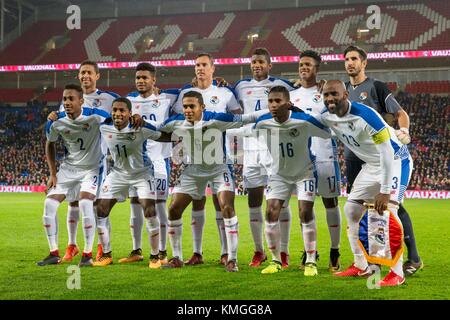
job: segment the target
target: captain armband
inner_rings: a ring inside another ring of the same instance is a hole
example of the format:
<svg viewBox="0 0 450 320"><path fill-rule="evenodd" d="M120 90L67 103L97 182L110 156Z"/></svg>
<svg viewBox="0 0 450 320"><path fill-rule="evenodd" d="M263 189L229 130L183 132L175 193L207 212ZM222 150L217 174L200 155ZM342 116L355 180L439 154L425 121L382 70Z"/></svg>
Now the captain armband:
<svg viewBox="0 0 450 320"><path fill-rule="evenodd" d="M372 140L373 140L375 144L380 144L390 139L390 133L388 128L386 127L374 135L372 136Z"/></svg>

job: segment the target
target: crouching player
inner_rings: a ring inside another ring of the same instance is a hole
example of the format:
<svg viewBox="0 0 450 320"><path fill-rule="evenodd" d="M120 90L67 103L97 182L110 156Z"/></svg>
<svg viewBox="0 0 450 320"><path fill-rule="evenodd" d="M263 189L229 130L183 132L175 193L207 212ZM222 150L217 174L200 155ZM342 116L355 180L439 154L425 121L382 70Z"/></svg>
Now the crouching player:
<svg viewBox="0 0 450 320"><path fill-rule="evenodd" d="M320 121L327 125L345 145L365 163L356 178L344 209L348 225L347 232L352 251L354 255L354 262L347 270L335 273L336 276L345 277L363 277L370 274L367 260L358 244L359 222L364 212L363 202L371 202L375 204L375 209L380 213L387 209L397 216L397 208L401 202L409 181L413 165L411 157L406 146L400 143L393 130L376 111L365 105L355 102L350 102L344 83L338 80L326 82L323 91L324 102L327 109L320 114ZM397 263L393 266L387 276L377 284L381 286L395 286L403 284L405 280L402 267L403 257L401 256Z"/></svg>
<svg viewBox="0 0 450 320"><path fill-rule="evenodd" d="M316 174L310 147L311 136L317 136L323 138L331 138L330 130L319 123L316 119L297 108L292 108L288 90L282 86L275 86L270 90L268 100L270 113L259 117L255 125L256 130L267 129L267 145L273 160L268 186L266 217L265 231L268 247L272 254L272 263L261 272L265 275L278 272L282 270L280 247L281 234L280 230L279 215L282 207L289 204L290 197L294 190L298 192L299 212L306 255L304 276L313 276L317 275L316 257L317 245L316 241L317 235L315 219L313 209L316 190Z"/></svg>
<svg viewBox="0 0 450 320"><path fill-rule="evenodd" d="M196 91L189 91L184 94L182 101L183 107L183 115L179 114L168 119L160 126L159 130L168 133L173 133L175 139L181 137L188 163L180 178L180 183L175 186L171 203L169 207L169 214L168 233L173 252L173 256L163 268L178 268L183 266L182 245L182 215L187 206L194 200L201 200L205 195L205 190L209 180L212 184L212 188L218 191L217 195L224 220L228 253L228 260L226 264L226 269L229 273L238 271L237 260L238 238L238 220L234 210L234 200L235 192L234 183L229 169L224 160L223 143L223 132L228 129L240 127L247 123L254 122L258 116L267 111L246 115L237 115L204 111L205 107L202 94Z"/></svg>
<svg viewBox="0 0 450 320"><path fill-rule="evenodd" d="M57 211L61 202L65 199L70 202L79 200L79 205L82 216L83 231L85 244L79 266L93 266L92 250L95 233L95 217L93 204L100 181L100 166L102 158L99 129L101 123L110 115L102 110L87 107L84 103L82 88L78 85L70 84L65 86L63 93L63 104L65 112L59 114L56 121L48 121L46 128L47 141L46 146L46 156L50 171L47 197L45 201L43 221L50 249L50 255L36 264L40 266L52 264L57 264L61 262L58 249L58 236ZM56 151L55 142L61 137L67 153L57 173L56 172Z"/></svg>
<svg viewBox="0 0 450 320"><path fill-rule="evenodd" d="M107 218L117 201L126 199L130 186L135 188L146 219L147 229L151 251L149 268L159 268L161 264L158 256L159 252L159 232L160 224L155 209L155 201L156 197L153 174L151 168L151 162L147 156L146 143L147 139L165 142L170 141L170 136L161 134L151 125L142 121L143 128L133 129L130 124L132 104L127 98L121 97L114 100L112 106L112 118L102 124L99 130L114 160L114 166L102 184L97 211L97 219L99 238L103 248L103 253L99 260L94 262L94 266L106 266L113 263L110 242L110 231L107 225Z"/></svg>

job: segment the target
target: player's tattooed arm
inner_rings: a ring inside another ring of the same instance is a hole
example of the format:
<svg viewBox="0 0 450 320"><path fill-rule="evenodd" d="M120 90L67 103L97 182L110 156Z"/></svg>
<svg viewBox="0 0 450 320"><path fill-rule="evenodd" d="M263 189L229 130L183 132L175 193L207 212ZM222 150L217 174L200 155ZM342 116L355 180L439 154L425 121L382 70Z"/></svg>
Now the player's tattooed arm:
<svg viewBox="0 0 450 320"><path fill-rule="evenodd" d="M51 188L56 186L57 181L56 172L56 144L55 142L47 141L46 143L45 150L47 161L49 167L50 175L47 184L47 191Z"/></svg>

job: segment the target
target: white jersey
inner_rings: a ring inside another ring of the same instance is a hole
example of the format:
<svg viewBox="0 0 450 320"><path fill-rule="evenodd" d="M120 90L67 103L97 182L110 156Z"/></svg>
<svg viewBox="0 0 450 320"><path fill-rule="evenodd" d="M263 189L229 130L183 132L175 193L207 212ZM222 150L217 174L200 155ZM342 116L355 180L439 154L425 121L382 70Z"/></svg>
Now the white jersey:
<svg viewBox="0 0 450 320"><path fill-rule="evenodd" d="M49 141L54 142L61 136L66 151L66 155L63 162L73 168L88 169L98 168L103 158L100 146L100 135L99 128L101 123L111 116L103 111L95 108L91 108L83 106L82 111L79 117L73 120L68 117L65 112L59 112L57 121L48 121L46 125L46 136Z"/></svg>
<svg viewBox="0 0 450 320"><path fill-rule="evenodd" d="M182 88L179 94L178 98L174 107L174 112L181 114L183 113L183 109L182 100L186 92L192 91L196 91L202 94L205 106L205 110L209 111L218 112L231 112L235 110L240 110L241 107L236 98L234 94L233 90L228 87L217 87L216 83L214 80L212 85L205 89L196 88L191 85L187 85Z"/></svg>
<svg viewBox="0 0 450 320"><path fill-rule="evenodd" d="M115 127L111 121L107 121L102 124L100 128L101 135L106 143L114 161L114 166L112 170L117 171L123 174L139 174L149 170L152 164L148 156L146 146L147 139L158 139L161 135L160 131L156 131L156 128L150 124L145 124L144 128L134 129L130 125L120 130Z"/></svg>
<svg viewBox="0 0 450 320"><path fill-rule="evenodd" d="M145 120L153 124L162 123L169 118L173 105L177 99L179 90L164 90L157 96L153 94L146 98L143 97L137 92L130 93L127 97L132 103L132 114L139 114ZM172 143L164 143L148 140L147 145L148 155L152 161L169 158L171 155Z"/></svg>
<svg viewBox="0 0 450 320"><path fill-rule="evenodd" d="M84 104L87 107L100 109L110 114L112 110L112 103L115 99L119 97L116 93L108 91L103 91L97 88L95 91L89 94L83 94ZM59 111L64 111L64 107L61 103Z"/></svg>
<svg viewBox="0 0 450 320"><path fill-rule="evenodd" d="M302 177L314 167L314 156L310 150L311 137L316 136L327 138L331 137L331 133L329 129L324 126L313 117L303 112L298 112L290 111L289 119L282 123L277 122L273 117L271 113L266 114L258 118L255 124L255 128L259 130L266 129L266 143L273 160L271 171L274 174L285 177L291 180Z"/></svg>
<svg viewBox="0 0 450 320"><path fill-rule="evenodd" d="M325 108L322 97L316 86L308 88L301 87L290 92L290 100L295 106L300 108L303 111L314 116L320 114ZM317 137L313 137L312 140L311 150L316 157L316 162L333 161L337 160L337 147L335 141L332 139L324 139Z"/></svg>
<svg viewBox="0 0 450 320"><path fill-rule="evenodd" d="M223 170L224 158L223 141L224 137L223 132L232 128L238 128L247 123L254 122L260 114L256 113L248 115L235 115L228 113L220 113L205 111L203 113L202 120L194 124L186 121L184 115L179 114L171 117L161 125L159 126L159 130L163 132L172 133L176 136L182 138L183 148L187 164L192 167L198 176L210 176L217 172Z"/></svg>
<svg viewBox="0 0 450 320"><path fill-rule="evenodd" d="M401 144L395 134L394 129L390 127L376 111L370 107L357 102L352 102L348 101L349 105L349 109L346 114L342 118L325 110L318 117L320 121L329 127L344 144L359 158L365 162L375 167L380 167L380 153L377 148L376 145L382 142L388 138L390 139L390 143L394 150L394 155L395 159L406 159L410 156L406 145Z"/></svg>
<svg viewBox="0 0 450 320"><path fill-rule="evenodd" d="M238 81L235 85L234 89L237 99L243 106L244 110L244 114L246 114L261 110L268 110L268 95L271 88L275 86L282 86L286 88L290 91L294 89L293 85L289 81L273 77L268 77L267 79L259 81L252 78ZM259 143L257 137L244 137L243 142L244 150L265 150L264 144Z"/></svg>

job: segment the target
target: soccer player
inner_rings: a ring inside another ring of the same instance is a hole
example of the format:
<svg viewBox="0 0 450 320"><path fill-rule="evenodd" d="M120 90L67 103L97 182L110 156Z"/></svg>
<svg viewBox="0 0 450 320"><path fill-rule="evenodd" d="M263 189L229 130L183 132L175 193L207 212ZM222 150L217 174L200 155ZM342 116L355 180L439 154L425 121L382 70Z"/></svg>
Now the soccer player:
<svg viewBox="0 0 450 320"><path fill-rule="evenodd" d="M315 157L315 165L317 173L317 194L321 196L326 211L326 215L331 244L329 263L329 267L330 271L338 271L340 268L339 256L340 256L339 250L341 227L341 215L338 203L338 197L340 194L340 170L337 157L336 142L332 139L323 139L319 137L312 137L312 141L311 149ZM318 89L317 76L321 61L321 57L317 52L310 50L306 50L300 54L299 67L299 73L301 87L295 90L290 92L291 102L305 112L313 115L322 112L325 107L320 93ZM305 266L306 256L305 251L302 258L302 266Z"/></svg>
<svg viewBox="0 0 450 320"><path fill-rule="evenodd" d="M348 225L347 232L354 258L354 262L347 270L335 273L336 276L345 277L365 277L371 273L367 260L358 244L359 222L364 212L363 202L373 202L376 210L381 213L388 208L397 217L397 206L401 201L409 181L412 169L412 160L406 145L402 144L396 136L394 131L374 109L357 102L348 101L349 94L344 83L338 80L327 81L323 89L323 97L327 110L320 115L320 121L327 125L345 145L361 159L365 162L355 180L344 209ZM387 276L377 284L381 286L394 286L401 285L405 281L402 266L403 256L391 269Z"/></svg>
<svg viewBox="0 0 450 320"><path fill-rule="evenodd" d="M120 96L112 92L99 90L96 86L97 81L100 79L100 74L98 65L95 61L86 60L81 62L78 73L78 78L83 92L84 108L97 108L111 114L112 101ZM65 254L62 260L64 262L70 262L79 252L76 242L76 238L79 219L79 212L78 201L69 202L67 217L68 243ZM107 163L106 159L107 149L106 145L102 141L101 147L104 157L103 164L103 168L101 171L101 176L104 176L103 172L106 173L107 167ZM98 243L97 258L101 257L102 251L100 243ZM49 119L55 120L58 116L55 114L53 119L50 114ZM64 108L62 104L59 111L64 111ZM96 210L96 204L94 201L94 210ZM99 178L99 183L101 183L102 177ZM77 189L71 192L78 193ZM109 218L108 220L108 226L110 227Z"/></svg>
<svg viewBox="0 0 450 320"><path fill-rule="evenodd" d="M250 115L235 115L227 113L220 113L205 111L205 106L202 94L197 91L189 91L184 93L182 102L184 115L173 116L159 127L160 131L170 133L182 138L182 142L187 154L187 160L188 164L181 175L179 184L174 187L172 200L169 209L169 216L168 233L173 252L173 256L164 267L171 268L178 268L184 265L182 257L182 216L183 212L193 199L200 200L204 197L206 185L210 182L217 192L217 196L224 222L226 232L227 254L226 271L231 272L238 271L237 259L238 237L238 220L234 210L234 199L235 193L234 184L229 167L225 164L223 148L224 131L231 128L236 128L256 120L258 113Z"/></svg>
<svg viewBox="0 0 450 320"><path fill-rule="evenodd" d="M178 96L178 90L163 90L159 95L155 95L154 91L156 80L156 68L152 65L148 63L141 63L136 66L135 83L137 91L129 94L127 97L132 103L132 114L138 114L145 120L161 123L168 119L171 113L171 109ZM166 242L167 238L167 221L166 200L168 195L170 178L170 169L171 143L160 143L150 139L147 142L147 153L149 158L152 162L154 170L156 193L156 212L160 222L160 238L159 259L163 264L167 262ZM144 221L144 215L135 190L132 187L129 194L130 198L130 226L133 243L133 249L128 257L120 259L118 263L123 263L134 262L143 260L141 244L142 242L142 232Z"/></svg>
<svg viewBox="0 0 450 320"><path fill-rule="evenodd" d="M66 198L70 202L77 200L79 190L79 204L82 215L82 221L85 244L79 266L89 266L93 265L92 256L92 250L95 234L95 218L93 204L100 181L100 166L102 157L99 128L101 122L110 116L105 112L95 108L91 109L83 105L83 93L80 86L70 84L65 86L63 93L63 100L65 112L60 113L58 120L48 122L46 126L47 141L46 146L46 156L50 171L47 196L45 203L43 220L50 248L50 255L38 263L39 267L50 264L57 264L61 262L58 249L58 239L57 210L61 202ZM56 170L56 154L55 143L60 136L67 153L57 174ZM77 190L76 194L72 190Z"/></svg>
<svg viewBox="0 0 450 320"><path fill-rule="evenodd" d="M255 250L252 260L249 265L253 267L259 267L267 258L264 250L263 237L263 220L262 205L264 190L268 180L268 169L270 168L271 158L264 142L259 142L257 136L250 136L243 139L244 155L243 175L244 179L244 185L248 192L248 200L250 227L255 248ZM288 81L270 76L269 73L272 67L270 54L266 48L257 48L252 52L250 68L253 77L249 79L244 79L236 83L234 89L237 97L244 109L244 114L248 114L260 110L268 110L267 96L270 89L275 86L281 86L286 87L289 91L294 89L293 85ZM283 267L288 267L289 261L289 252L288 248L290 232L291 218L290 206L287 204L281 210L280 217L281 239L281 256ZM240 129L234 129L227 133L229 135L241 135L244 131Z"/></svg>
<svg viewBox="0 0 450 320"><path fill-rule="evenodd" d="M304 276L314 276L318 274L316 262L317 234L313 209L316 187L315 170L313 156L310 149L310 140L312 136L318 136L322 138L331 138L330 131L314 118L298 108L294 108L290 100L289 92L284 86L274 86L270 91L268 99L270 113L259 117L255 125L256 129L261 130L266 129L266 142L273 159L268 185L265 233L269 249L272 254L272 263L261 272L265 274L275 273L282 270L282 266L280 250L280 229L279 214L284 204L288 203L294 190L297 190L299 212L306 255Z"/></svg>
<svg viewBox="0 0 450 320"><path fill-rule="evenodd" d="M195 72L197 80L197 86L187 85L182 88L179 94L178 99L174 107L174 111L179 114L183 113L183 98L185 93L191 91L195 91L202 94L205 105L205 110L217 112L226 112L234 114L242 113L241 106L237 101L232 90L227 87L219 87L213 77L215 69L213 57L207 53L200 53L195 60ZM191 225L193 237L193 256L185 263L189 265L203 264L202 249L203 230L205 223L205 208L206 197L199 199L193 199ZM221 210L219 202L217 198L217 189L215 183L209 183L213 194L213 201L216 212L216 222L219 234L221 245L221 254L220 263L225 264L227 260L227 244L223 217L221 215Z"/></svg>
<svg viewBox="0 0 450 320"><path fill-rule="evenodd" d="M409 128L410 123L408 114L404 111L390 91L384 82L365 76L365 70L367 66L367 53L362 49L355 46L350 46L344 51L346 73L349 75L350 81L346 83L346 88L349 93L349 100L363 103L371 107L383 116L387 113L393 114L397 118L400 129L395 131L395 133L401 142L406 145L410 143ZM403 267L406 276L412 275L423 268L423 263L420 258L416 244L412 222L410 216L401 203L398 214L404 228L404 241L408 250L408 258ZM350 192L354 180L361 169L363 162L347 148L345 148L346 173L348 181L347 192Z"/></svg>
<svg viewBox="0 0 450 320"><path fill-rule="evenodd" d="M110 242L110 230L107 225L106 219L109 215L111 210L117 201L125 200L131 187L135 188L140 203L144 211L151 250L149 268L158 269L161 265L159 257L159 243L160 223L155 210L155 204L156 192L151 167L151 162L148 157L146 146L147 138L159 141L170 141L170 136L157 131L155 127L147 123L142 128L136 129L131 128L130 121L131 117L132 105L128 98L120 97L114 100L112 107L112 118L102 124L100 128L101 134L114 160L114 166L106 177L102 185L97 208L99 237L103 250L103 255L92 265L103 267L113 263Z"/></svg>

